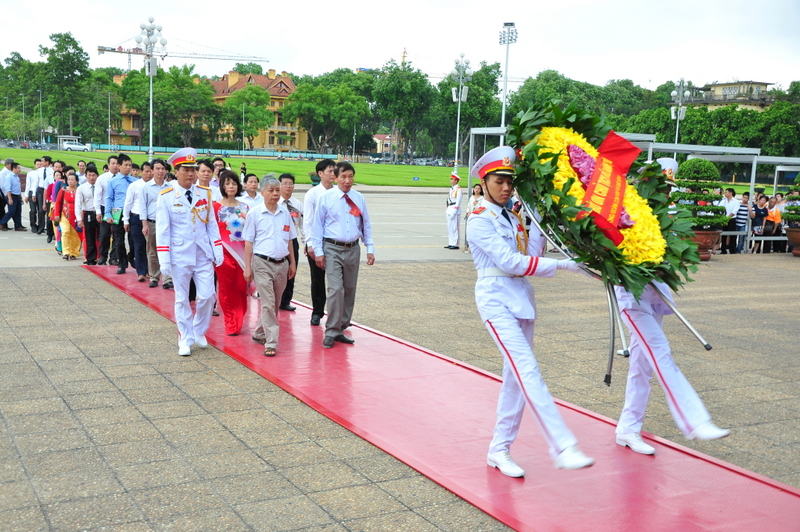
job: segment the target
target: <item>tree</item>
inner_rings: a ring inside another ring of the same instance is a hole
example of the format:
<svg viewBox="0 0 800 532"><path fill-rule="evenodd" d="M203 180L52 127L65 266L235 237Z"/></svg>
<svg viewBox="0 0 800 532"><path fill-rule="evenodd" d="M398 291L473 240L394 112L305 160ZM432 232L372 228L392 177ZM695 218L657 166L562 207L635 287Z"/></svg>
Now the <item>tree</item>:
<svg viewBox="0 0 800 532"><path fill-rule="evenodd" d="M247 138L251 149L255 138L261 130L265 129L272 125L275 121L274 113L268 109L271 99L269 92L259 85L250 84L242 89L236 91L224 101L224 119L230 124L234 126L238 136Z"/></svg>
<svg viewBox="0 0 800 532"><path fill-rule="evenodd" d="M373 94L380 117L392 121L393 125L392 138L397 138L396 133L398 129L404 132L405 145L402 149L403 153L413 154L417 138L424 129L426 114L431 107L436 95L436 91L424 73L412 67L410 62L398 64L393 59L384 66L381 77L376 81Z"/></svg>
<svg viewBox="0 0 800 532"><path fill-rule="evenodd" d="M370 115L370 110L365 98L357 94L347 85L343 83L330 87L314 83L305 83L297 87L296 91L289 96L287 103L283 110L284 119L288 122L299 121L301 126L308 131L309 140L314 151L322 151L326 147L339 147L349 144L338 135L346 131L348 135L358 123Z"/></svg>
<svg viewBox="0 0 800 532"><path fill-rule="evenodd" d="M241 74L252 74L263 75L263 70L262 66L256 63L250 62L248 63L236 63L233 70Z"/></svg>
<svg viewBox="0 0 800 532"><path fill-rule="evenodd" d="M79 101L84 91L90 71L88 66L89 60L88 54L82 49L79 42L69 33L56 33L49 36L53 43L53 47L39 46L39 52L42 57L46 57L46 69L45 88L48 114L53 125L60 131L66 130L70 124L70 114L75 115L76 111L76 101Z"/></svg>

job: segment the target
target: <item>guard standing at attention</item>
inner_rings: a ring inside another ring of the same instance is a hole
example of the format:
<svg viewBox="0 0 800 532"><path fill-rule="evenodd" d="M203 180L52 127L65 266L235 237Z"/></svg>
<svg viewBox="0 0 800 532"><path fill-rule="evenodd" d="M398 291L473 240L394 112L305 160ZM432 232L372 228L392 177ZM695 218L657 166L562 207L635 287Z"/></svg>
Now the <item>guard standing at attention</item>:
<svg viewBox="0 0 800 532"><path fill-rule="evenodd" d="M534 290L525 276L553 277L558 268L580 273L580 265L574 261L543 258L544 236L534 228L527 235L520 217L504 208L513 192L515 152L512 147L502 146L487 152L472 168L472 176L480 180L484 190L484 203L472 212L468 220L467 236L478 276L475 288L476 303L481 318L503 357L503 382L497 408L497 419L487 458L488 465L499 469L504 475L521 478L526 473L513 460L509 450L517 435L525 405L530 406L548 446L556 468L575 469L591 466L595 462L578 448L576 439L563 420L543 379L533 352L533 336L536 313Z"/></svg>
<svg viewBox="0 0 800 532"><path fill-rule="evenodd" d="M179 356L190 356L192 344L205 349L208 345L205 335L209 326L215 301L214 278L214 267L223 264L222 243L216 216L212 207L212 195L209 188L196 185L197 151L192 148L183 148L172 155L167 162L174 167L176 178L170 187L161 192L158 201L156 215L156 241L158 257L162 274L173 278L175 296L175 314L179 335ZM196 311L193 317L189 299L189 286L191 278L196 284Z"/></svg>
<svg viewBox="0 0 800 532"><path fill-rule="evenodd" d="M449 243L444 249L459 249L460 209L462 198L462 191L459 183L461 178L453 172L450 177L451 187L448 196L446 205L446 216L448 227L448 233Z"/></svg>

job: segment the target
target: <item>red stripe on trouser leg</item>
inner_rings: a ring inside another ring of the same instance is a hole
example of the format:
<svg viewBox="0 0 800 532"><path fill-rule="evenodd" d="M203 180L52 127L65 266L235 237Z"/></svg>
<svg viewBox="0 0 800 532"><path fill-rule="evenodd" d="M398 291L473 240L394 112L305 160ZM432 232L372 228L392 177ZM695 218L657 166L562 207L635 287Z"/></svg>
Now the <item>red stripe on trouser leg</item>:
<svg viewBox="0 0 800 532"><path fill-rule="evenodd" d="M666 397L683 421L684 424L688 429L690 433L693 429L686 416L679 406L672 391L662 373L661 369L651 348L641 331L637 326L626 309L623 309L623 313L629 322L631 331L634 331L646 349L653 367L658 376L658 379L664 389Z"/></svg>
<svg viewBox="0 0 800 532"><path fill-rule="evenodd" d="M523 381L511 354L502 341L497 331L491 321L487 320L486 322L489 326L495 338L497 343L501 348L505 354L509 362L516 377L519 386L527 403L529 404L538 423L550 447L556 450L557 453L562 451L555 439L548 429L537 409L529 396Z"/></svg>

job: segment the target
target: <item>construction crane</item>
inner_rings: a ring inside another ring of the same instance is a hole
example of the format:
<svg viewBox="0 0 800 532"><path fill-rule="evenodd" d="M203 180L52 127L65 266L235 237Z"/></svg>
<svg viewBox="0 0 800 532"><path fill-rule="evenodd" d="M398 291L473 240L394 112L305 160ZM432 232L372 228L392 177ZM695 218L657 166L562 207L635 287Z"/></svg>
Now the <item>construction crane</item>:
<svg viewBox="0 0 800 532"><path fill-rule="evenodd" d="M269 62L266 58L255 56L223 55L211 54L178 53L168 52L166 50L156 51L152 55L160 57L162 60L167 57L220 60L229 60L241 62L249 62L264 63ZM111 53L128 54L128 71L131 71L131 55L138 55L147 56L148 54L144 49L139 47L131 48L100 46L98 46L98 54Z"/></svg>

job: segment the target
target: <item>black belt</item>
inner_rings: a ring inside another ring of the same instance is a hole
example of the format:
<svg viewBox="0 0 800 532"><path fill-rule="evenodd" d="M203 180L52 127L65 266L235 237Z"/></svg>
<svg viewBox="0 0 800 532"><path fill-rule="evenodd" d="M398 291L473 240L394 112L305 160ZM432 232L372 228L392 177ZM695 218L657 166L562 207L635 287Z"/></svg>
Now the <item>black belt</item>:
<svg viewBox="0 0 800 532"><path fill-rule="evenodd" d="M256 256L267 261L278 264L282 263L287 260L287 257L286 257L279 259L275 259L264 255L258 254L253 254Z"/></svg>
<svg viewBox="0 0 800 532"><path fill-rule="evenodd" d="M148 219L146 220L149 222L156 223L156 220Z"/></svg>
<svg viewBox="0 0 800 532"><path fill-rule="evenodd" d="M327 238L324 238L324 241L335 245L348 248L351 247L356 246L359 244L359 240L356 240L351 242L347 242L339 241Z"/></svg>

